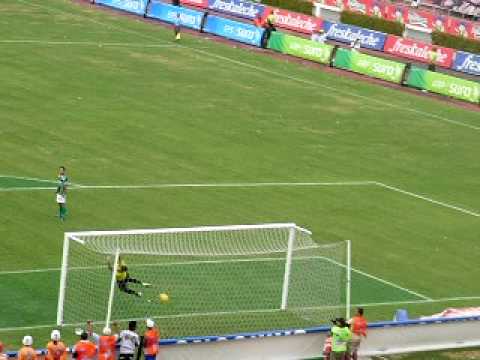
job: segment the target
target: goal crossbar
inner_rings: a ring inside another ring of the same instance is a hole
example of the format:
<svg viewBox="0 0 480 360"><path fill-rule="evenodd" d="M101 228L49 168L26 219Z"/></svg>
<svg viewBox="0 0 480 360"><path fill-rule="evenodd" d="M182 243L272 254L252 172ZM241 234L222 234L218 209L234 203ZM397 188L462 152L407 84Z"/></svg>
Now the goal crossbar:
<svg viewBox="0 0 480 360"><path fill-rule="evenodd" d="M137 235L156 234L179 233L201 232L220 231L228 231L262 229L281 229L294 228L299 231L311 235L312 233L308 230L298 226L294 223L273 223L271 224L247 225L236 225L214 226L189 227L183 228L138 229L130 230L99 231L69 232L65 233L66 236L75 240L80 241L79 236L111 235Z"/></svg>

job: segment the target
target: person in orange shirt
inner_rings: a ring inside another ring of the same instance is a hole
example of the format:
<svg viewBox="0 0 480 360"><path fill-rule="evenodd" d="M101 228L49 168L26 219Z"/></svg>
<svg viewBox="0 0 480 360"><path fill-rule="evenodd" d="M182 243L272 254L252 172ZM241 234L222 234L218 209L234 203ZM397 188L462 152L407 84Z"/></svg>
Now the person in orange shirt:
<svg viewBox="0 0 480 360"><path fill-rule="evenodd" d="M85 331L80 336L80 340L75 345L73 351L73 357L77 360L94 360L96 356L97 351L97 347L95 344L88 340L88 335Z"/></svg>
<svg viewBox="0 0 480 360"><path fill-rule="evenodd" d="M368 326L366 318L363 316L364 312L363 308L358 308L356 314L349 322L352 333L352 337L349 348L351 355L352 360L358 360L358 350L360 346L362 339L367 337L367 328Z"/></svg>
<svg viewBox="0 0 480 360"><path fill-rule="evenodd" d="M26 336L25 335L22 341L23 347L19 350L18 355L18 360L36 360L37 358L35 350L32 346L33 346L33 340L32 336Z"/></svg>
<svg viewBox="0 0 480 360"><path fill-rule="evenodd" d="M102 337L90 330L90 332L94 338L98 346L98 360L116 360L116 351L118 336L116 335L112 335L112 330L108 327L104 327L102 333L103 333Z"/></svg>
<svg viewBox="0 0 480 360"><path fill-rule="evenodd" d="M159 330L155 326L155 322L151 319L147 319L146 322L147 330L144 334L144 348L145 360L155 360L157 355L159 351L159 346L160 334Z"/></svg>
<svg viewBox="0 0 480 360"><path fill-rule="evenodd" d="M51 341L47 343L47 351L46 360L67 360L67 349L65 345L61 340L61 335L59 330L53 330L51 334Z"/></svg>
<svg viewBox="0 0 480 360"><path fill-rule="evenodd" d="M0 360L6 360L8 359L7 355L3 353L4 349L3 343L1 341L0 344Z"/></svg>

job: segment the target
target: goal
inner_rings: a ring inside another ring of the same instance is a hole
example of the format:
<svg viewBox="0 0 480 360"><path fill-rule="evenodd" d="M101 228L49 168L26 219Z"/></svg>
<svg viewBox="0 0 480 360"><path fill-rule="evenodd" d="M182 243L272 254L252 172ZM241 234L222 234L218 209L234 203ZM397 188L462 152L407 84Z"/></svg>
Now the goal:
<svg viewBox="0 0 480 360"><path fill-rule="evenodd" d="M333 317L348 315L350 300L350 241L321 245L313 241L311 232L292 223L281 224L240 225L116 231L94 231L65 233L57 316L57 325L79 324L89 320L109 325L111 321L124 321L149 317L158 319L164 335L175 337L304 327L323 324ZM128 267L129 277L152 286L146 287L139 283L129 282L127 286L138 294L129 294L118 287L115 270L120 260ZM163 302L158 298L161 293L169 294L169 302Z"/></svg>

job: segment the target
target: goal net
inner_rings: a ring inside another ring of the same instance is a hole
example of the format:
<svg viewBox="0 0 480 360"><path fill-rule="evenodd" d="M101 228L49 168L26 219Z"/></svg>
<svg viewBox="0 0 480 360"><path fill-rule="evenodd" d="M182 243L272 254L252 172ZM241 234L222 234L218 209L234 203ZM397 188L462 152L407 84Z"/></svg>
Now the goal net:
<svg viewBox="0 0 480 360"><path fill-rule="evenodd" d="M313 240L310 232L293 224L264 224L189 228L65 233L63 259L57 318L57 324L80 324L88 319L98 322L123 321L149 317L158 319L164 336L175 337L304 327L323 324L333 317L344 316L349 304L349 247L347 242L319 245ZM120 263L127 266L129 280L124 288L118 283L115 270ZM158 299L161 292L169 295L169 301L165 302Z"/></svg>

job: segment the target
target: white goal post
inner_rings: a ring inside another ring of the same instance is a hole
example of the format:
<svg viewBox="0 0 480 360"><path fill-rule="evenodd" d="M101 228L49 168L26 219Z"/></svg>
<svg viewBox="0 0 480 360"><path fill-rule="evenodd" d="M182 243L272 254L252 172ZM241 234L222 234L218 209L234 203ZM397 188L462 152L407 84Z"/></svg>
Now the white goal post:
<svg viewBox="0 0 480 360"><path fill-rule="evenodd" d="M121 321L150 317L161 319L162 327L173 336L201 335L214 333L262 330L318 325L335 316L349 316L350 292L350 241L321 245L313 241L311 232L292 223L275 224L213 226L115 231L92 231L65 233L57 315L57 325L80 324L88 319L109 325L112 320ZM128 281L121 286L116 280L116 270L120 260L128 270ZM159 300L159 293L167 293L171 299L167 304Z"/></svg>

